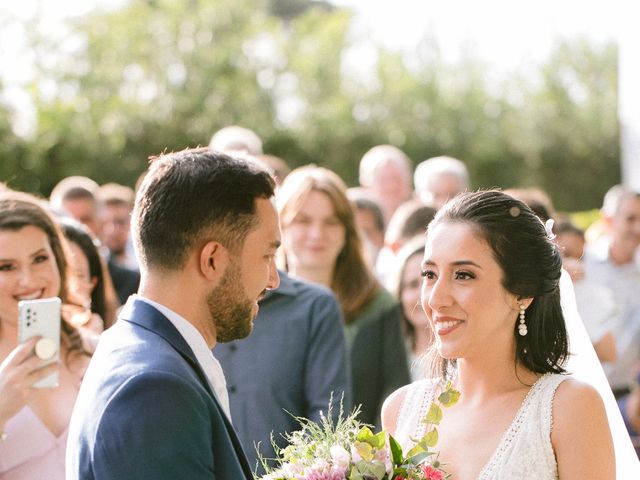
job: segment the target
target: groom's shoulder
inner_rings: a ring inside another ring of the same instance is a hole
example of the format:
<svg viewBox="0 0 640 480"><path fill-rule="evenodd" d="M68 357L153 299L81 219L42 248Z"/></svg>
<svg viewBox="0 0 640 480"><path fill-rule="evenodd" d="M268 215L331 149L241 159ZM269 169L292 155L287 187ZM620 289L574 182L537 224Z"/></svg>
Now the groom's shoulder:
<svg viewBox="0 0 640 480"><path fill-rule="evenodd" d="M153 373L152 377L157 378L160 373L164 373L169 376L177 375L192 383L198 383L194 371L180 353L163 338L153 332L122 319L104 333L92 358L83 383L94 384L95 388L116 389L130 379L140 380Z"/></svg>

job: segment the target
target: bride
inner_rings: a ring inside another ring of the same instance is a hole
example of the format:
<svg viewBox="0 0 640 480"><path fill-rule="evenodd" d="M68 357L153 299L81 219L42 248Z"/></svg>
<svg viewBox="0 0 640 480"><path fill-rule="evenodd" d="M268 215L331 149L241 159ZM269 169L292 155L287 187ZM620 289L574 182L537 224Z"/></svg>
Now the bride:
<svg viewBox="0 0 640 480"><path fill-rule="evenodd" d="M565 369L569 348L560 297L561 258L542 223L524 203L497 190L462 194L442 208L429 226L423 266L422 303L436 336L436 343L432 353L432 377L442 379L415 382L396 391L386 400L382 414L383 427L406 448L425 433L421 420L445 380L452 379L461 395L459 402L446 410L438 428L440 460L454 480L479 479L615 479L616 464L612 437L602 397L595 388L572 378Z"/></svg>

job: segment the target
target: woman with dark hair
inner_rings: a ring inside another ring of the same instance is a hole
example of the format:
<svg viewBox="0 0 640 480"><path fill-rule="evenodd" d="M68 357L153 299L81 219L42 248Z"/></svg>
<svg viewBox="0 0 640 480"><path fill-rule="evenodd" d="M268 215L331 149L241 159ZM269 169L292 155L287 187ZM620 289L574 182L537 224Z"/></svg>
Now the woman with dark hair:
<svg viewBox="0 0 640 480"><path fill-rule="evenodd" d="M98 241L85 226L71 219L63 218L60 223L63 232L69 243L71 253L70 261L76 273L73 285L75 293L82 299L84 308L82 312L77 312L74 318L80 318L78 326L87 326L98 333L112 325L115 321L117 306L117 297L110 278L108 269L98 250Z"/></svg>
<svg viewBox="0 0 640 480"><path fill-rule="evenodd" d="M0 193L0 480L31 478L64 479L64 460L68 426L81 379L89 359L78 331L63 317L61 321L60 361L53 363L40 359L35 353L36 337L18 345L18 304L21 300L57 297L65 304L73 302L70 290L70 274L67 261L67 246L61 231L40 201L28 194L8 190ZM50 388L34 388L34 384L58 370L58 386Z"/></svg>
<svg viewBox="0 0 640 480"><path fill-rule="evenodd" d="M424 253L424 235L419 235L406 243L397 253L394 260L395 270L392 274L389 288L399 301L401 306L401 323L404 336L411 379L413 381L425 378L425 370L424 366L425 354L433 342L433 335L425 312L420 305L420 299L422 279L420 275Z"/></svg>
<svg viewBox="0 0 640 480"><path fill-rule="evenodd" d="M497 190L461 194L443 206L429 226L423 264L422 304L435 336L434 349L430 352L432 378L414 383L395 392L384 404L383 424L405 447L424 435L426 426L421 420L433 399L450 380L460 393L460 400L446 411L438 427L440 460L455 479L542 479L615 478L615 459L611 434L602 399L594 388L566 375L565 363L569 355L567 333L560 300L561 257L544 225L524 203Z"/></svg>
<svg viewBox="0 0 640 480"><path fill-rule="evenodd" d="M374 425L380 425L380 413L383 401L390 392L410 382L400 327L398 302L378 283L364 256L361 240L356 227L353 206L347 197L345 183L333 172L322 167L308 166L293 170L285 179L276 196L281 223L282 239L280 266L293 276L331 288L339 300L344 318L344 332L350 354L354 405L361 405L360 421Z"/></svg>

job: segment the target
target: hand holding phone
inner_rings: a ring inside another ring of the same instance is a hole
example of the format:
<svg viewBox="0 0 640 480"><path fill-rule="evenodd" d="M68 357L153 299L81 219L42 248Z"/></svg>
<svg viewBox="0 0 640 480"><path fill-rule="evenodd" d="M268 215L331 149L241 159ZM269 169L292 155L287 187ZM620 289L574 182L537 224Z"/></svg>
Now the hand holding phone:
<svg viewBox="0 0 640 480"><path fill-rule="evenodd" d="M32 386L40 380L46 378L56 371L57 367L55 363L48 364L33 354L38 338L32 338L14 348L0 363L0 428L28 403L33 391Z"/></svg>
<svg viewBox="0 0 640 480"><path fill-rule="evenodd" d="M18 342L22 343L36 336L41 338L36 342L34 349L37 356L43 360L51 360L47 363L55 363L59 362L60 336L60 324L61 300L57 297L51 298L19 301L19 313ZM34 384L34 388L48 388L58 386L58 372L56 371L50 375Z"/></svg>

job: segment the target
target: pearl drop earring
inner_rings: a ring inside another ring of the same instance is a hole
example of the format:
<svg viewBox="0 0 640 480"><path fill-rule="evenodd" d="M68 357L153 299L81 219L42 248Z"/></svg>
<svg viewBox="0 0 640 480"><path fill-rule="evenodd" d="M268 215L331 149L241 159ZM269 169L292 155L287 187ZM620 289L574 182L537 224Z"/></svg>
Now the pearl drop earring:
<svg viewBox="0 0 640 480"><path fill-rule="evenodd" d="M528 332L526 323L525 322L525 306L522 302L519 305L520 312L519 310L519 320L518 331L520 336L526 336Z"/></svg>

